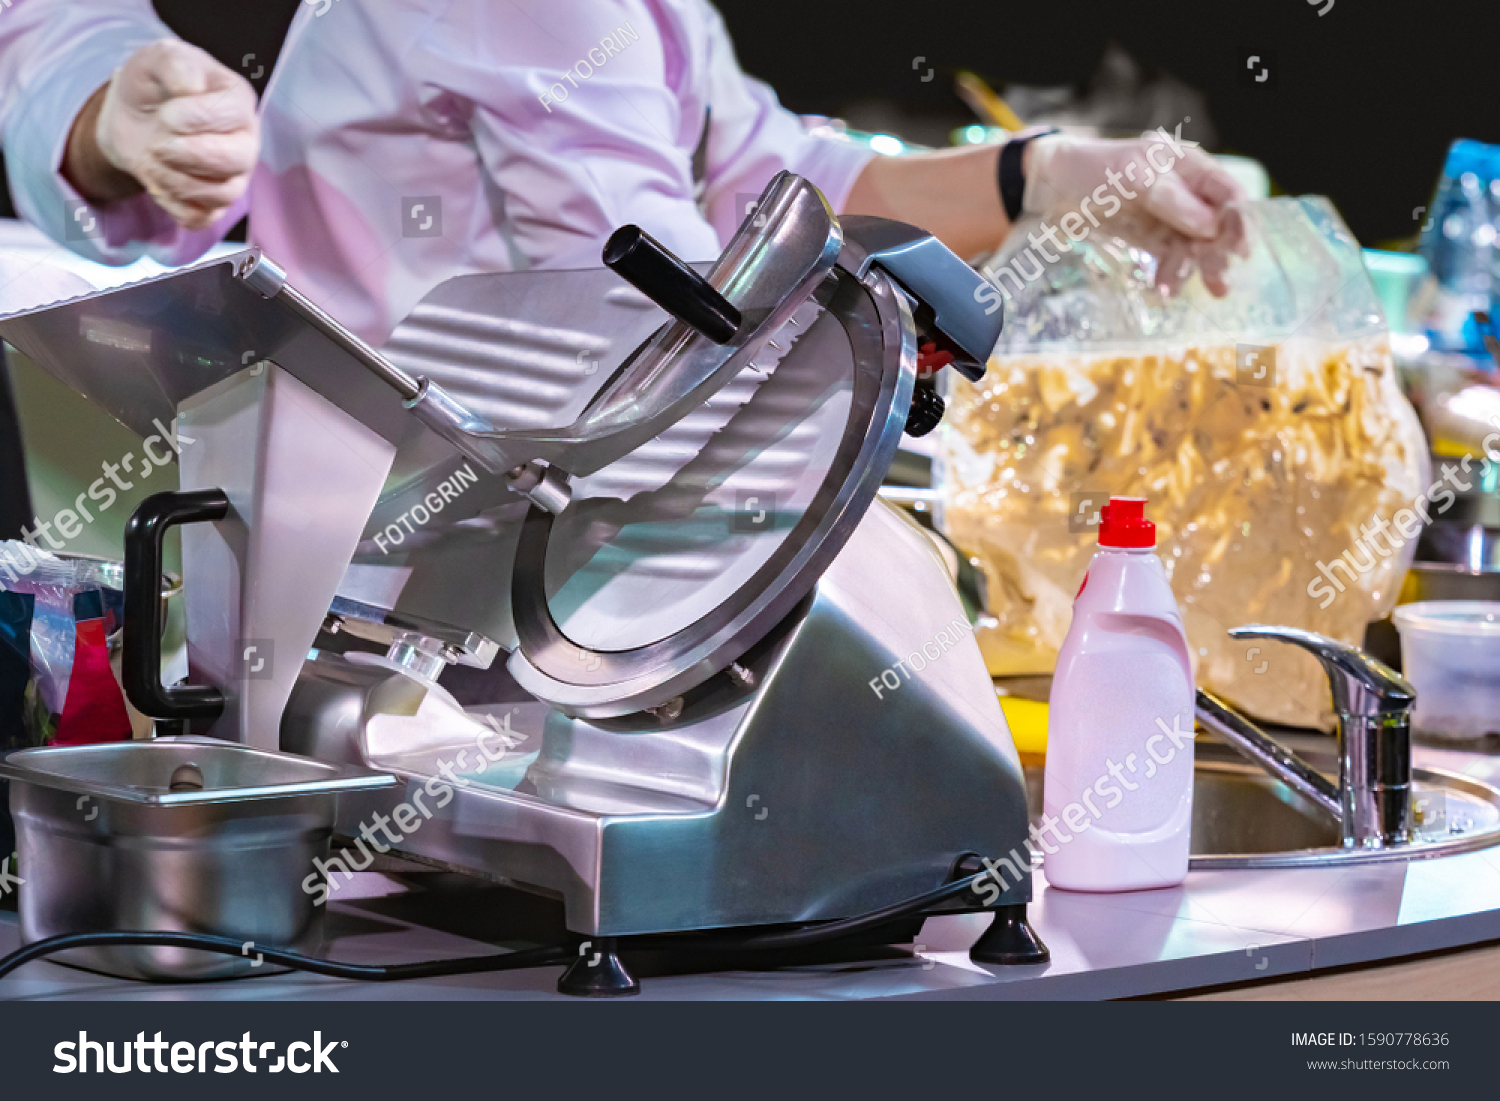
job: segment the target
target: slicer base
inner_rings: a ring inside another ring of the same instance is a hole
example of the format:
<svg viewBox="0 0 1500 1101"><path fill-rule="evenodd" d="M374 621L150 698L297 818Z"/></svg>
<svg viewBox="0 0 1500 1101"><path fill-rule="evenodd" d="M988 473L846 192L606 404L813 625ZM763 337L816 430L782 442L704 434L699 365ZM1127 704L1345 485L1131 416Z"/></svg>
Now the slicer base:
<svg viewBox="0 0 1500 1101"><path fill-rule="evenodd" d="M597 938L592 941L584 941L579 947L579 955L560 976L557 986L558 992L564 995L595 998L631 996L639 994L641 985L627 970L615 949L615 938Z"/></svg>
<svg viewBox="0 0 1500 1101"><path fill-rule="evenodd" d="M996 965L1022 965L1050 962L1050 951L1031 927L1027 919L1025 903L998 907L991 924L971 948L970 957L973 962Z"/></svg>

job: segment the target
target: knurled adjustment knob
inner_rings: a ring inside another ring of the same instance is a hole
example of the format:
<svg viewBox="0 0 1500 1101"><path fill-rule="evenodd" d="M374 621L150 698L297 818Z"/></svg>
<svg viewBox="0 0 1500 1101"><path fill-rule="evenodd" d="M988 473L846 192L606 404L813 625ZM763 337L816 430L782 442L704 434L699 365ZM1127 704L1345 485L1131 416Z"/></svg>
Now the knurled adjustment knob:
<svg viewBox="0 0 1500 1101"><path fill-rule="evenodd" d="M905 432L912 437L922 437L932 431L940 422L944 414L946 406L944 400L932 388L925 386L918 386L914 389L912 402L905 427Z"/></svg>

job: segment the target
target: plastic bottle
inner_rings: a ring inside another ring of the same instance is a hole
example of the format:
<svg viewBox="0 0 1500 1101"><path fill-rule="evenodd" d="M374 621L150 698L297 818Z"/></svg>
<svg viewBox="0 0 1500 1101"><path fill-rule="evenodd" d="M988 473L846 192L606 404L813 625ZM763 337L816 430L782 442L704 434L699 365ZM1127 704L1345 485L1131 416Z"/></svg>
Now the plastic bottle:
<svg viewBox="0 0 1500 1101"><path fill-rule="evenodd" d="M1073 618L1059 656L1050 697L1043 819L1034 842L1043 848L1045 876L1053 887L1083 891L1123 891L1174 886L1186 878L1192 813L1194 686L1182 619L1160 559L1155 555L1155 525L1144 517L1145 499L1116 497L1100 511L1099 545L1074 604Z"/></svg>
<svg viewBox="0 0 1500 1101"><path fill-rule="evenodd" d="M1471 313L1475 311L1492 311L1496 228L1490 185L1497 177L1496 148L1468 140L1458 140L1450 148L1418 250L1426 257L1437 288L1426 325L1433 346L1443 350L1484 354L1484 345Z"/></svg>

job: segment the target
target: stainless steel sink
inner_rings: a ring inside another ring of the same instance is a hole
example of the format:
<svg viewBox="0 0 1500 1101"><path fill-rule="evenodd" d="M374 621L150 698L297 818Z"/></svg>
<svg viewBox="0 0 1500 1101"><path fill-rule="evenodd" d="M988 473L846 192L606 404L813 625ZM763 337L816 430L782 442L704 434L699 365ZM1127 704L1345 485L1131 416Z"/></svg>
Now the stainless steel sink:
<svg viewBox="0 0 1500 1101"><path fill-rule="evenodd" d="M1196 694L1196 721L1220 742L1199 748L1190 865L1196 868L1294 867L1385 862L1429 858L1478 849L1500 842L1500 791L1463 775L1412 767L1410 730L1417 690L1397 672L1353 645L1294 627L1252 624L1230 629L1232 638L1283 642L1310 652L1327 671L1337 727L1337 740L1315 739L1309 753L1300 753L1285 739L1274 738L1227 702L1201 687Z"/></svg>
<svg viewBox="0 0 1500 1101"><path fill-rule="evenodd" d="M1196 742L1191 867L1196 870L1299 867L1360 864L1431 858L1480 849L1500 843L1500 790L1468 777L1436 769L1413 768L1415 839L1399 847L1376 849L1342 847L1339 825L1313 802L1222 743L1200 736ZM1332 737L1281 737L1308 764L1336 777L1338 764ZM1028 803L1034 825L1040 822L1043 770L1039 763L1026 769Z"/></svg>
<svg viewBox="0 0 1500 1101"><path fill-rule="evenodd" d="M1314 654L1328 673L1338 728L1337 737L1279 732L1274 737L1211 692L1199 688L1196 699L1196 744L1190 867L1196 870L1303 867L1398 862L1471 852L1500 844L1500 789L1463 774L1411 766L1410 714L1417 692L1399 674L1354 646L1295 628L1251 624L1230 630L1231 637L1289 642ZM1034 826L1041 825L1044 767L1034 760L1025 767L1028 808ZM1006 694L1046 699L1045 687L1006 683Z"/></svg>
<svg viewBox="0 0 1500 1101"><path fill-rule="evenodd" d="M1500 843L1500 790L1467 777L1434 769L1413 768L1413 839L1401 846L1375 849L1342 847L1339 827L1320 807L1224 745L1199 739L1197 744L1191 848L1193 869L1297 867L1384 862L1431 858L1479 849ZM1337 775L1338 765L1329 739L1308 739L1309 746L1296 746L1299 756L1321 771Z"/></svg>

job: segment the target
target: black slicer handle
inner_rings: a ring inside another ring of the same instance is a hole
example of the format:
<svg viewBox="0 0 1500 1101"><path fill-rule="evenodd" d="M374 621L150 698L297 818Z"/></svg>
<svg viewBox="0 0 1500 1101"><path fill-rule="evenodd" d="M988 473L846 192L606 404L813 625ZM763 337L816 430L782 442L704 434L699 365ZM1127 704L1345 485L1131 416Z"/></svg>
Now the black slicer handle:
<svg viewBox="0 0 1500 1101"><path fill-rule="evenodd" d="M215 686L185 685L169 688L161 684L161 641L164 629L164 610L160 592L163 572L163 540L168 529L179 524L223 520L229 512L229 501L222 489L157 493L142 501L126 525L124 540L124 589L122 682L132 706L150 718L172 720L214 720L222 714L225 702L223 692Z"/></svg>
<svg viewBox="0 0 1500 1101"><path fill-rule="evenodd" d="M605 244L602 257L604 264L638 289L669 314L715 343L722 345L732 341L742 320L739 310L719 293L711 284L638 226L626 225L616 230Z"/></svg>

